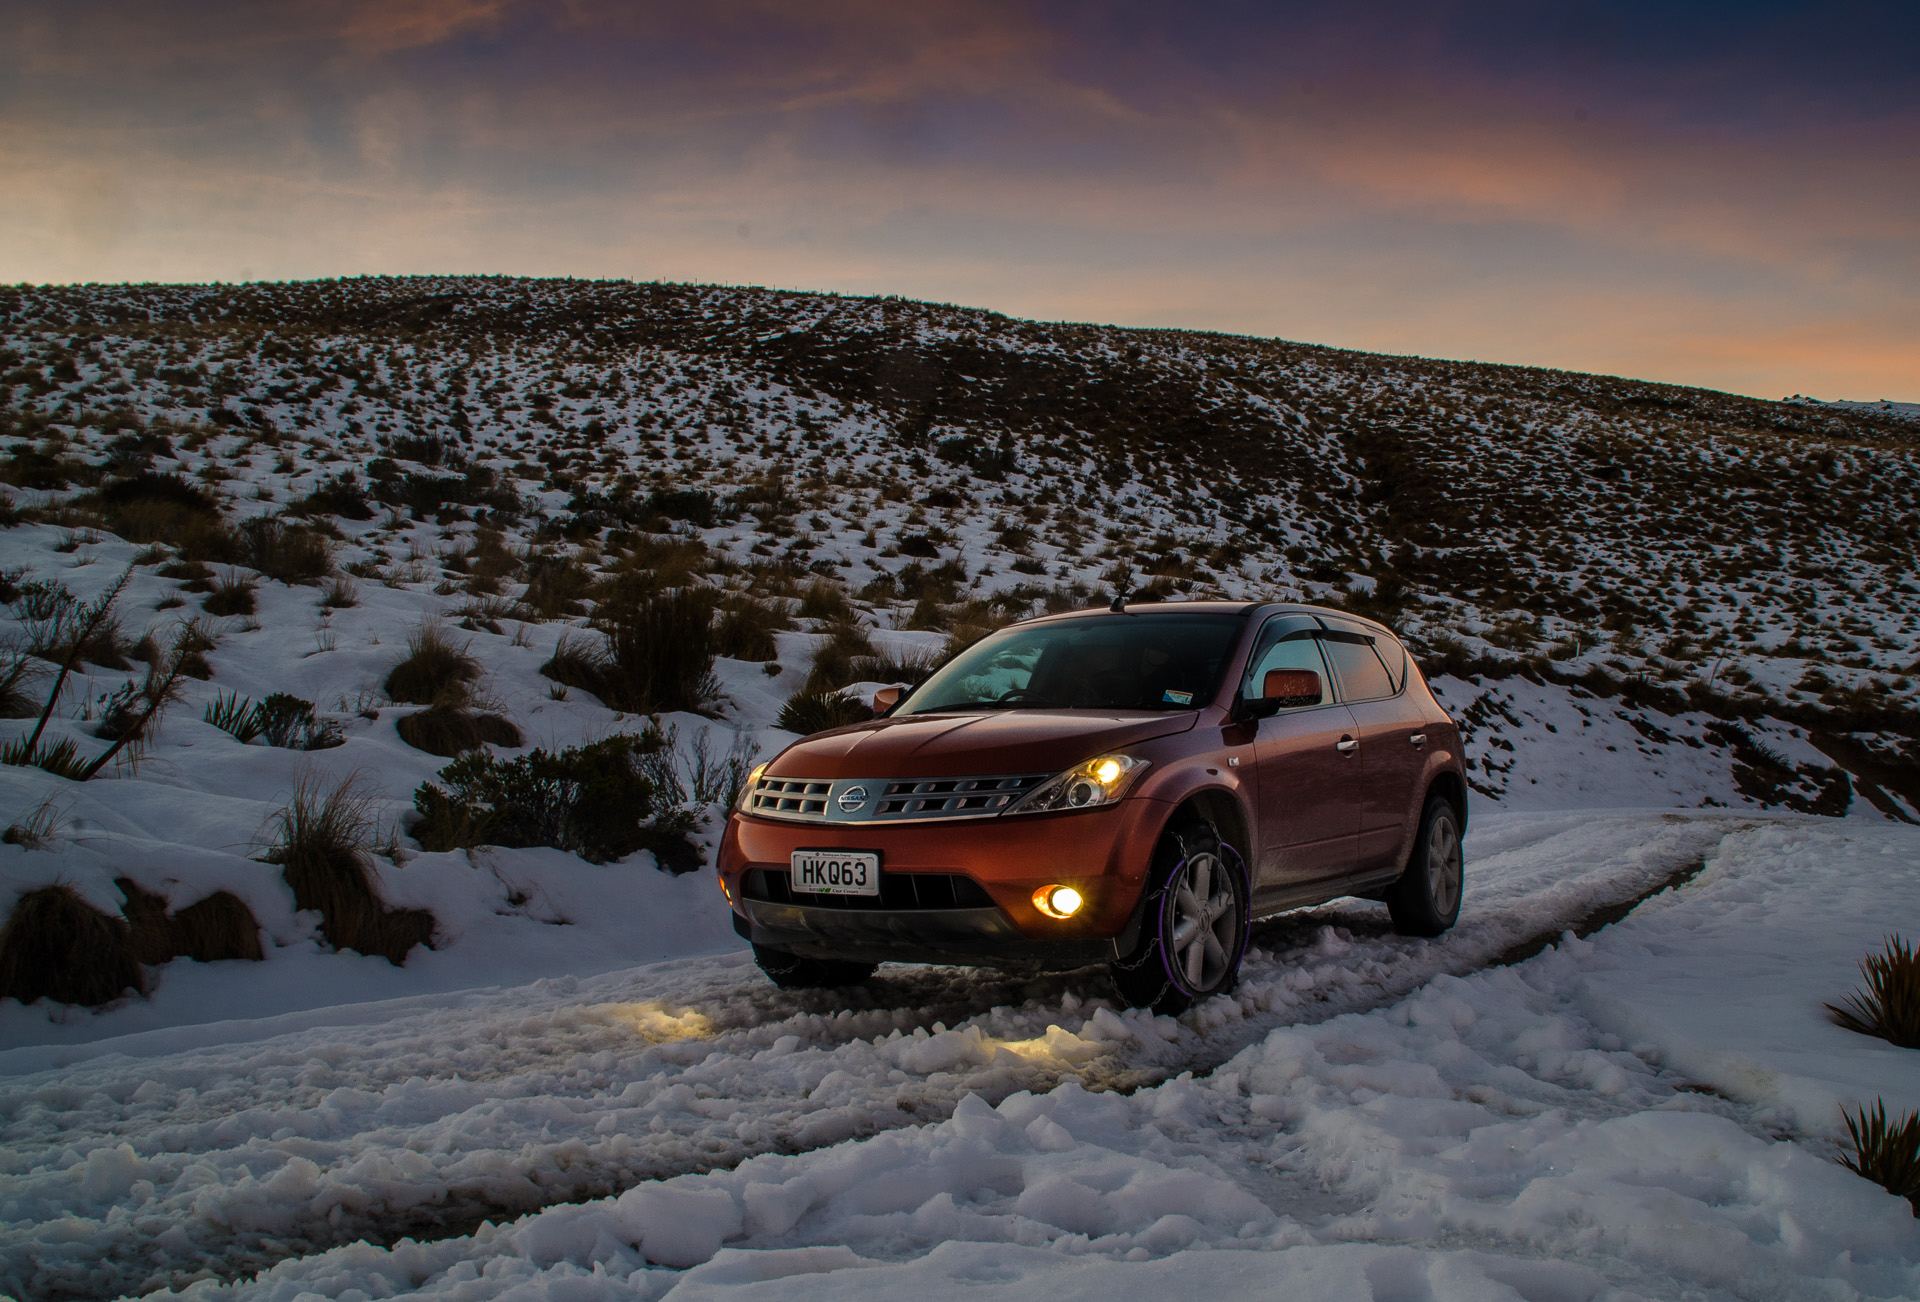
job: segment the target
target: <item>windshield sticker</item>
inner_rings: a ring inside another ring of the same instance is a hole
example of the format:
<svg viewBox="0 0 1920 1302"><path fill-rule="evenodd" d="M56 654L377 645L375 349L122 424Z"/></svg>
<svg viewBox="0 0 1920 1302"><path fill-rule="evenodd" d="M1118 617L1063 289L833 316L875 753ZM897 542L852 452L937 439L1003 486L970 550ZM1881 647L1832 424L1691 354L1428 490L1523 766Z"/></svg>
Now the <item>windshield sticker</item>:
<svg viewBox="0 0 1920 1302"><path fill-rule="evenodd" d="M1162 699L1164 703L1168 703L1180 705L1189 705L1193 698L1193 693L1168 689L1164 691Z"/></svg>

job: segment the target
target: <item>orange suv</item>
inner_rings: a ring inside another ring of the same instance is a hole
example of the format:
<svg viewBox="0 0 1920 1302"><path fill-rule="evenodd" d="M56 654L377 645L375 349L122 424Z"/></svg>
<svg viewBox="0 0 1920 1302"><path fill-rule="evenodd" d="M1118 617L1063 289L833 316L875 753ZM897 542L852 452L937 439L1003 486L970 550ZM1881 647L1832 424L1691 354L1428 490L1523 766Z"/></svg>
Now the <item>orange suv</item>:
<svg viewBox="0 0 1920 1302"><path fill-rule="evenodd" d="M1461 897L1466 788L1458 729L1389 629L1343 612L1292 604L1205 602L1122 605L1043 618L1004 627L960 653L917 688L877 693L877 719L804 737L751 773L724 833L717 869L736 924L764 971L783 988L837 986L865 979L882 960L1061 970L1104 961L1125 1001L1171 1013L1233 985L1253 918L1350 894L1384 901L1402 934L1435 936L1456 922Z"/></svg>

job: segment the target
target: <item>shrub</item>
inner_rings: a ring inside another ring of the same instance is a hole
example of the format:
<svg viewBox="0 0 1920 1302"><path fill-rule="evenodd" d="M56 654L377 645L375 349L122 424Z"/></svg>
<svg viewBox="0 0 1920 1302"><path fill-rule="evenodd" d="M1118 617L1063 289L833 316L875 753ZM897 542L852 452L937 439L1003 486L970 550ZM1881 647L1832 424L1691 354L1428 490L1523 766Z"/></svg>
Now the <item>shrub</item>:
<svg viewBox="0 0 1920 1302"><path fill-rule="evenodd" d="M55 884L22 893L0 932L0 997L12 997L27 1005L45 997L64 1003L99 1007L118 998L128 990L145 993L145 978L132 950L128 923L94 907L69 885Z"/></svg>
<svg viewBox="0 0 1920 1302"><path fill-rule="evenodd" d="M426 850L442 850L490 844L508 847L546 846L571 851L597 864L623 858L643 848L652 850L664 868L699 858L685 839L691 820L662 815L662 803L645 759L666 744L659 733L651 729L643 735L620 734L589 745L551 753L541 749L508 761L481 752L464 756L442 770L436 783L424 783L415 794L415 806L421 816L412 833Z"/></svg>
<svg viewBox="0 0 1920 1302"><path fill-rule="evenodd" d="M156 966L182 956L201 962L237 959L260 961L265 958L259 937L260 925L243 900L224 889L176 912L169 913L165 897L147 891L129 878L118 878L115 883L127 902L121 907L129 927L130 948L140 963Z"/></svg>
<svg viewBox="0 0 1920 1302"><path fill-rule="evenodd" d="M1858 1115L1842 1110L1855 1151L1852 1158L1841 1158L1842 1164L1894 1194L1908 1199L1916 1217L1920 1217L1920 1113L1911 1113L1899 1124L1889 1124L1883 1101L1877 1099L1871 1113L1862 1107Z"/></svg>
<svg viewBox="0 0 1920 1302"><path fill-rule="evenodd" d="M265 698L255 709L259 733L269 745L280 748L307 751L327 749L344 743L344 734L337 722L316 719L313 703L287 693L274 693Z"/></svg>
<svg viewBox="0 0 1920 1302"><path fill-rule="evenodd" d="M436 755L450 758L478 748L488 743L506 748L517 748L525 743L521 733L510 720L498 714L477 712L456 705L440 704L399 718L396 722L397 734L411 747Z"/></svg>
<svg viewBox="0 0 1920 1302"><path fill-rule="evenodd" d="M783 706L776 722L779 728L805 735L871 719L872 711L865 705L837 691L820 691L802 690L789 698Z"/></svg>
<svg viewBox="0 0 1920 1302"><path fill-rule="evenodd" d="M229 571L226 578L216 581L203 602L203 608L210 614L218 616L233 616L250 615L256 612L255 581L239 575L237 571Z"/></svg>
<svg viewBox="0 0 1920 1302"><path fill-rule="evenodd" d="M1920 1048L1920 956L1898 935L1888 937L1883 954L1869 955L1860 963L1866 989L1848 994L1840 1005L1826 1005L1832 1020L1846 1029L1881 1038L1901 1047Z"/></svg>
<svg viewBox="0 0 1920 1302"><path fill-rule="evenodd" d="M323 937L334 947L384 957L399 967L416 944L431 945L434 928L433 914L423 909L392 909L378 896L368 848L376 826L370 799L352 778L325 792L308 779L298 783L288 804L276 817L278 835L265 860L280 866L299 909L319 912Z"/></svg>
<svg viewBox="0 0 1920 1302"><path fill-rule="evenodd" d="M527 587L519 601L545 618L558 618L580 614L583 610L582 600L592 583L592 575L574 556L543 557L530 562Z"/></svg>
<svg viewBox="0 0 1920 1302"><path fill-rule="evenodd" d="M479 676L480 667L464 646L457 647L443 625L427 621L409 636L408 645L409 654L390 673L384 686L388 696L395 701L425 705L464 698L466 685Z"/></svg>

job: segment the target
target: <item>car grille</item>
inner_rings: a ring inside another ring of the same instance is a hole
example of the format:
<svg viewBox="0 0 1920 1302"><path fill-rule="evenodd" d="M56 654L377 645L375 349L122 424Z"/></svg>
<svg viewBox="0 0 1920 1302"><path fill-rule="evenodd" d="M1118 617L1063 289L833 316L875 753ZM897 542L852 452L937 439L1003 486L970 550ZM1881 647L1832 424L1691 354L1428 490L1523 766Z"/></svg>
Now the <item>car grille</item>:
<svg viewBox="0 0 1920 1302"><path fill-rule="evenodd" d="M1053 775L1044 773L932 779L837 779L832 781L763 777L756 783L747 804L747 812L766 817L808 822L863 823L989 817L1002 813Z"/></svg>
<svg viewBox="0 0 1920 1302"><path fill-rule="evenodd" d="M744 875L741 891L746 899L767 903L847 910L914 910L994 907L991 898L979 884L965 875L942 873L880 873L880 896L834 895L792 891L788 870L753 868Z"/></svg>

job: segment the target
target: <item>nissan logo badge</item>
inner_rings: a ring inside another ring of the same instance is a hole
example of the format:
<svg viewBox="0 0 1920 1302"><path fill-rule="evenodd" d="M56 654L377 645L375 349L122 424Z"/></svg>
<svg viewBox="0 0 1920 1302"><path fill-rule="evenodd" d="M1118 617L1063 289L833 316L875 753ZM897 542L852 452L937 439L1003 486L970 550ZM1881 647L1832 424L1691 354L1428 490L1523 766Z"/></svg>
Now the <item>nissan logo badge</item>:
<svg viewBox="0 0 1920 1302"><path fill-rule="evenodd" d="M842 792L837 798L837 804L842 811L851 814L862 808L867 800L867 792L863 786L855 785Z"/></svg>

